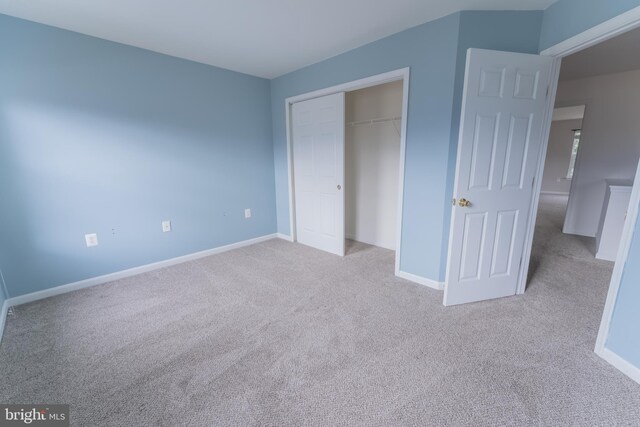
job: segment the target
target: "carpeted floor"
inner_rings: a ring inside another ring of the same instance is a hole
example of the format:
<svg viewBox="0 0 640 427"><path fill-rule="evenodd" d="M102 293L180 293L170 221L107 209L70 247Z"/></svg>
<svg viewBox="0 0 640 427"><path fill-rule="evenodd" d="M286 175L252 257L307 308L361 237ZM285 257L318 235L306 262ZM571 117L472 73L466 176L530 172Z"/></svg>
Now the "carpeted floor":
<svg viewBox="0 0 640 427"><path fill-rule="evenodd" d="M441 305L443 293L393 277L393 252L352 242L344 259L296 244L276 240L22 306L9 318L0 351L0 403L71 403L72 425L121 426L154 425L176 426L249 425L639 425L640 421L640 387L592 353L613 264L593 259L591 239L561 235L563 204L557 199L545 197L539 219L530 286L524 296L446 308Z"/></svg>

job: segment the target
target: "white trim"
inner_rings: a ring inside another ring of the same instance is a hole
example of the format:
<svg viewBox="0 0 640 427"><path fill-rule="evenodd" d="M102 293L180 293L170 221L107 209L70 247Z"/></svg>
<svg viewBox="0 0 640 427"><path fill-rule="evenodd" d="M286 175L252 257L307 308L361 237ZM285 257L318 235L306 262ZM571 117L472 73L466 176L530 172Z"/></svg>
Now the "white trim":
<svg viewBox="0 0 640 427"><path fill-rule="evenodd" d="M640 368L637 367L609 349L607 348L603 348L595 351L598 355L614 367L619 370L630 378L634 381L640 384Z"/></svg>
<svg viewBox="0 0 640 427"><path fill-rule="evenodd" d="M287 98L285 101L288 105L298 102L333 94L340 92L348 92L369 87L400 80L409 76L409 67L408 67L388 72L371 76L357 80L329 87L306 93Z"/></svg>
<svg viewBox="0 0 640 427"><path fill-rule="evenodd" d="M401 131L398 203L396 247L395 262L395 274L399 276L400 268L400 259L402 239L402 222L404 191L404 180L406 149L406 139L408 116L409 82L411 68L407 67L342 84L291 97L285 99L285 108L287 155L289 205L290 241L296 242L295 221L295 214L293 168L292 148L291 115L291 107L294 103L341 92L348 92L401 80L403 81L403 97Z"/></svg>
<svg viewBox="0 0 640 427"><path fill-rule="evenodd" d="M285 233L276 233L275 236L276 238L284 240L291 242L293 242L293 240L292 236L284 234Z"/></svg>
<svg viewBox="0 0 640 427"><path fill-rule="evenodd" d="M640 6L638 6L572 37L542 51L540 55L559 57L564 57L587 48L624 33L640 26Z"/></svg>
<svg viewBox="0 0 640 427"><path fill-rule="evenodd" d="M86 288L151 271L194 260L216 254L270 240L277 237L276 233L263 236L231 244L194 253L170 259L100 276L91 278L68 284L7 299L4 304L7 306L15 306Z"/></svg>
<svg viewBox="0 0 640 427"><path fill-rule="evenodd" d="M569 192L548 191L541 191L540 194L545 195L550 195L565 196L569 196Z"/></svg>
<svg viewBox="0 0 640 427"><path fill-rule="evenodd" d="M404 195L405 179L406 145L406 140L408 117L409 85L409 81L410 73L409 68L405 68L403 75L403 101L401 117L401 132L400 155L399 180L399 186L397 206L396 231L395 273L397 276L400 272L400 262L402 238L402 224Z"/></svg>
<svg viewBox="0 0 640 427"><path fill-rule="evenodd" d="M608 186L611 193L630 193L632 189L633 185L613 185L609 184Z"/></svg>
<svg viewBox="0 0 640 427"><path fill-rule="evenodd" d="M575 202L577 183L582 172L583 151L579 147L575 160L573 174L570 183L569 197L565 214L565 219L563 225L563 233L567 234L588 235L583 232L576 230L576 224L572 219L576 217L574 213L577 208L577 206ZM581 128L582 128L580 139L580 146L584 147L585 141L587 141L589 136L588 129L585 129L585 123L590 122L587 114L591 114L591 109L587 107L590 103L590 100L584 100L581 104L585 105L585 111ZM593 234L589 237L594 237L596 233L592 232Z"/></svg>
<svg viewBox="0 0 640 427"><path fill-rule="evenodd" d="M433 289L442 291L444 288L444 282L440 282L429 279L409 273L401 271L396 272L396 276L415 283L426 286Z"/></svg>
<svg viewBox="0 0 640 427"><path fill-rule="evenodd" d="M613 270L602 319L600 325L595 347L595 352L601 356L605 347L609 332L611 320L615 304L622 279L624 269L629 253L634 233L636 222L638 218L640 199L640 185L633 185L627 215L623 228L621 240ZM636 172L635 183L640 183L640 163Z"/></svg>
<svg viewBox="0 0 640 427"><path fill-rule="evenodd" d="M290 231L289 229L290 241L292 242L296 242L296 226L294 209L295 203L294 196L293 163L293 156L291 140L292 139L291 118L290 118L292 111L292 103L286 98L285 103L286 136L287 150L287 161L288 183L288 189L289 193L288 197L289 207L289 223Z"/></svg>
<svg viewBox="0 0 640 427"><path fill-rule="evenodd" d="M0 344L2 341L2 339L5 327L9 306L10 306L8 300L5 300L1 308L0 309Z"/></svg>
<svg viewBox="0 0 640 427"><path fill-rule="evenodd" d="M595 238L596 237L595 233L590 233L582 231L577 228L573 227L573 225L571 227L567 227L567 226L563 227L562 232L563 234L567 234L579 236Z"/></svg>

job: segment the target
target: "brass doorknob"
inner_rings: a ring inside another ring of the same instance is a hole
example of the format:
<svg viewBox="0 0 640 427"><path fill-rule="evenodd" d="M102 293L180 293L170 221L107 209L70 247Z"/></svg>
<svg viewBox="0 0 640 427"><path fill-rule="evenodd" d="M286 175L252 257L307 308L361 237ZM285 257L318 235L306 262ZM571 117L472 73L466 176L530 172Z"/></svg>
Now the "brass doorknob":
<svg viewBox="0 0 640 427"><path fill-rule="evenodd" d="M471 205L470 201L466 200L465 198L461 198L460 200L459 198L458 205L461 207L469 207Z"/></svg>

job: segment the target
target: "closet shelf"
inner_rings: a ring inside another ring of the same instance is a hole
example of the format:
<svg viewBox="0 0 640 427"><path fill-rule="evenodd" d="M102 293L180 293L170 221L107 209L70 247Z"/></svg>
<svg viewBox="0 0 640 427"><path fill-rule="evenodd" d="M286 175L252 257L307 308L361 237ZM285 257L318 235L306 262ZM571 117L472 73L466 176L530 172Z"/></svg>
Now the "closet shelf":
<svg viewBox="0 0 640 427"><path fill-rule="evenodd" d="M350 122L346 123L346 126L354 126L367 125L379 123L389 122L400 121L402 117L387 117L385 118L381 118L369 120L358 121Z"/></svg>

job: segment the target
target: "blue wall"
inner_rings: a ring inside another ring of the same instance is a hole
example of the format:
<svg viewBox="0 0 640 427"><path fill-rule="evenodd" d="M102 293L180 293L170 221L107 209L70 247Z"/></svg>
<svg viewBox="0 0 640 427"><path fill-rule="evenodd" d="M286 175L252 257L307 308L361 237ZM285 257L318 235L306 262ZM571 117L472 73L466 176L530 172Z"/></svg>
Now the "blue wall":
<svg viewBox="0 0 640 427"><path fill-rule="evenodd" d="M629 254L621 282L610 326L609 335L605 346L640 369L640 215L635 225L635 229Z"/></svg>
<svg viewBox="0 0 640 427"><path fill-rule="evenodd" d="M631 9L640 5L640 0L559 0L545 10L540 38L540 51L554 45Z"/></svg>
<svg viewBox="0 0 640 427"><path fill-rule="evenodd" d="M0 262L11 297L276 232L276 227L270 93L269 81L0 15L0 199L5 208L0 211ZM85 247L84 234L97 231L101 245L91 248ZM161 220L172 220L173 232L161 233ZM252 208L253 218L245 221L243 208Z"/></svg>
<svg viewBox="0 0 640 427"><path fill-rule="evenodd" d="M2 269L0 269L0 313L5 300L7 299L5 288L6 287L4 281L2 273ZM0 338L2 335L3 330L0 330ZM0 323L1 323L3 319L0 319Z"/></svg>
<svg viewBox="0 0 640 427"><path fill-rule="evenodd" d="M403 271L437 281L444 281L449 227L451 191L455 166L455 150L457 146L457 122L459 114L464 61L460 62L468 46L530 52L535 52L538 44L542 12L463 12L421 25L278 78L272 81L272 109L278 228L279 233L290 234L289 224L285 116L285 98L405 67L411 67L406 156L401 265Z"/></svg>

